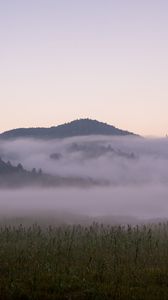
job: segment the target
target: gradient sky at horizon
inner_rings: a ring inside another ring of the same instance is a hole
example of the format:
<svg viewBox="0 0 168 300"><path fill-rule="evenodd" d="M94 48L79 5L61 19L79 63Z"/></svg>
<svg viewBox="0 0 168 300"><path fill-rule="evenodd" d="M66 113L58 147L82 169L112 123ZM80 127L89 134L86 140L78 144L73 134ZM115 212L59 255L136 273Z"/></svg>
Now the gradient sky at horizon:
<svg viewBox="0 0 168 300"><path fill-rule="evenodd" d="M168 1L164 0L87 0L83 1L77 0L0 0L0 80L1 84L0 93L1 116L0 127L1 132L15 127L46 126L57 125L74 119L87 117L110 123L114 126L144 135L164 136L168 131L168 17Z"/></svg>

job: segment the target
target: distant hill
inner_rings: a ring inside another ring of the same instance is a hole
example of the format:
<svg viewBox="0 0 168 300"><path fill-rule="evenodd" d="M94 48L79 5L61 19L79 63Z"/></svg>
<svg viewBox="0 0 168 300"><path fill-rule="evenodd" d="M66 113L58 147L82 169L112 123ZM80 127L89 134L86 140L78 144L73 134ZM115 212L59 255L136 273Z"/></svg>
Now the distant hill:
<svg viewBox="0 0 168 300"><path fill-rule="evenodd" d="M105 180L95 180L89 177L74 177L70 176L68 177L56 176L44 173L43 173L41 169L37 171L34 167L32 171L28 171L20 164L16 165L18 166L13 166L9 161L7 162L3 161L0 157L0 189L3 188L13 188L32 187L59 187L64 186L83 187L87 187L104 185L108 185L110 183Z"/></svg>
<svg viewBox="0 0 168 300"><path fill-rule="evenodd" d="M16 165L18 166L13 166L10 161L6 162L0 158L0 187L19 187L27 185L40 183L40 182L43 178L42 170L41 169L37 171L34 167L32 170L33 171L27 171L26 168L25 170L21 164Z"/></svg>
<svg viewBox="0 0 168 300"><path fill-rule="evenodd" d="M1 134L0 133L0 138L6 139L25 138L34 138L45 139L62 138L78 136L99 135L108 135L117 136L136 135L131 132L119 129L111 125L97 121L98 120L84 119L80 119L65 124L54 127L46 128L20 128L7 131Z"/></svg>

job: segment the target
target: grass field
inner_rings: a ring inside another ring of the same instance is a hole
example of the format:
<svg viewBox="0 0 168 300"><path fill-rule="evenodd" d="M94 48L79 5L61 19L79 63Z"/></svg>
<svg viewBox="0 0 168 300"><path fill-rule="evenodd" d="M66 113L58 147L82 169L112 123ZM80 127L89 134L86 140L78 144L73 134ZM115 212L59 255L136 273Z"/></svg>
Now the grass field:
<svg viewBox="0 0 168 300"><path fill-rule="evenodd" d="M91 226L86 227L79 225L42 228L36 224L26 229L21 225L17 227L7 226L1 226L0 231L0 299L6 300L10 299L15 300L42 299L46 300L63 299L75 300L94 299L123 299L121 300L134 299L144 300L147 299L168 299L168 224L166 223L155 225L133 226L111 226L99 225L95 223Z"/></svg>

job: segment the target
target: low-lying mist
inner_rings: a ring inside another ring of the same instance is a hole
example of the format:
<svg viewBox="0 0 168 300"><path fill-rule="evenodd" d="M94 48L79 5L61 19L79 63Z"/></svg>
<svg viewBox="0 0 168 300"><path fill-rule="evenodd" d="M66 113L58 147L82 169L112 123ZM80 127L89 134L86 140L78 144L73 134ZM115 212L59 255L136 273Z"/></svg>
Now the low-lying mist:
<svg viewBox="0 0 168 300"><path fill-rule="evenodd" d="M0 211L1 217L13 217L37 215L48 217L55 216L55 219L67 222L93 219L106 220L114 220L118 219L121 223L138 222L142 220L150 219L167 218L168 214L168 139L149 139L130 137L112 137L94 136L90 137L85 137L45 141L29 140L0 141L0 156L5 161L9 161L16 166L19 163L23 164L24 168L28 170L32 170L32 168L42 169L44 173L60 176L90 178L97 180L108 181L108 186L98 187L81 188L78 186L72 188L64 187L60 187L47 189L31 188L0 190Z"/></svg>
<svg viewBox="0 0 168 300"><path fill-rule="evenodd" d="M167 169L168 155L168 139L147 139L131 137L103 137L81 137L66 139L60 139L47 141L29 140L31 139L0 142L0 155L5 161L9 160L15 164L22 163L24 167L30 170L34 167L38 169L41 168L45 172L52 174L64 176L89 176L100 179L107 179L112 183L121 185L125 184L146 183L163 183L168 181L168 173Z"/></svg>
<svg viewBox="0 0 168 300"><path fill-rule="evenodd" d="M80 215L91 216L103 216L108 215L133 216L139 218L166 218L168 215L168 211L167 188L164 186L153 186L148 187L146 186L140 188L136 187L119 187L84 189L53 189L39 190L37 189L33 190L29 189L13 190L7 190L1 191L0 210L0 214L17 215L23 213L24 215L49 213L63 212Z"/></svg>

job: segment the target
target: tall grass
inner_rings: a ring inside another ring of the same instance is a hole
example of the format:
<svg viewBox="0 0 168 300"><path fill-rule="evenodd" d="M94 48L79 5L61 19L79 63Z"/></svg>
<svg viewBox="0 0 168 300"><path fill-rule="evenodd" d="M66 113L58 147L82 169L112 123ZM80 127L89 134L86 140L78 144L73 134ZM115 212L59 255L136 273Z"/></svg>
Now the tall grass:
<svg viewBox="0 0 168 300"><path fill-rule="evenodd" d="M33 299L67 299L71 300L75 299L140 299L168 299L168 223L146 226L109 226L99 225L95 223L92 226L84 227L80 225L70 226L50 227L43 229L37 225L27 228L25 228L21 225L17 227L7 226L0 227L0 299L24 300Z"/></svg>

